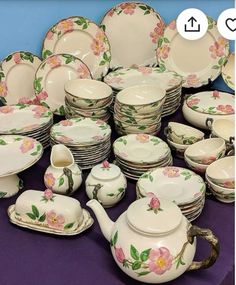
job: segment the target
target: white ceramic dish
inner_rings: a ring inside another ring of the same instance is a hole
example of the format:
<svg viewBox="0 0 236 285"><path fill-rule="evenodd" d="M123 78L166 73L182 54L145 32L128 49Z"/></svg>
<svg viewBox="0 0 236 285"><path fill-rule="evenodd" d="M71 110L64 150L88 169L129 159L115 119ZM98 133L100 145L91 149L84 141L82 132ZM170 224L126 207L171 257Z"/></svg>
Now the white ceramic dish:
<svg viewBox="0 0 236 285"><path fill-rule="evenodd" d="M9 105L13 104L17 104L23 100L29 100L34 98L34 79L35 73L38 67L41 63L41 60L36 56L29 52L23 51L19 51L13 53L9 55L1 62L0 73L0 98L4 103Z"/></svg>
<svg viewBox="0 0 236 285"><path fill-rule="evenodd" d="M217 119L215 120L211 119L207 119L206 124L209 128L213 137L219 137L224 139L225 141L230 142L231 137L234 137L235 135L235 124L233 121L225 119Z"/></svg>
<svg viewBox="0 0 236 285"><path fill-rule="evenodd" d="M187 166L195 172L198 173L203 174L205 173L207 168L210 165L205 164L201 164L193 161L186 156L186 150L184 154L184 159Z"/></svg>
<svg viewBox="0 0 236 285"><path fill-rule="evenodd" d="M159 65L169 70L172 70L179 74L183 77L183 87L189 88L190 87L199 87L208 84L209 80L213 81L220 75L222 66L225 62L229 53L229 41L221 36L217 28L217 23L212 18L208 17L208 31L202 38L192 41L185 39L178 33L176 26L176 20L173 20L165 29L163 37L158 40L157 57Z"/></svg>
<svg viewBox="0 0 236 285"><path fill-rule="evenodd" d="M229 87L234 90L235 90L235 53L231 53L228 58L226 62L222 67L222 75L223 79L228 86Z"/></svg>
<svg viewBox="0 0 236 285"><path fill-rule="evenodd" d="M184 157L184 153L187 148L190 146L188 145L178 144L174 142L167 138L167 141L171 149L175 152L177 157L182 158Z"/></svg>
<svg viewBox="0 0 236 285"><path fill-rule="evenodd" d="M152 8L144 3L134 2L123 2L108 11L105 15L101 23L101 26L107 35L111 48L112 59L111 60L111 68L124 67L129 67L135 64L140 65L155 65L156 63L155 52L158 39L163 33L165 25L159 14Z"/></svg>
<svg viewBox="0 0 236 285"><path fill-rule="evenodd" d="M111 59L109 42L105 34L101 28L96 24L90 20L86 18L78 16L74 16L61 20L48 30L43 43L42 54L42 58L45 59L49 56L53 54L59 54L64 53L73 55L77 57L81 60L87 65L91 72L93 78L98 79L102 78L107 72L109 67L109 63Z"/></svg>
<svg viewBox="0 0 236 285"><path fill-rule="evenodd" d="M65 95L64 86L67 81L73 79L77 78L84 79L90 79L91 75L89 70L87 66L80 60L72 55L66 54L59 54L55 55L52 55L45 59L38 68L35 75L34 86L36 96L41 99L41 102L49 106L51 110L55 113L60 115L64 115L64 107Z"/></svg>

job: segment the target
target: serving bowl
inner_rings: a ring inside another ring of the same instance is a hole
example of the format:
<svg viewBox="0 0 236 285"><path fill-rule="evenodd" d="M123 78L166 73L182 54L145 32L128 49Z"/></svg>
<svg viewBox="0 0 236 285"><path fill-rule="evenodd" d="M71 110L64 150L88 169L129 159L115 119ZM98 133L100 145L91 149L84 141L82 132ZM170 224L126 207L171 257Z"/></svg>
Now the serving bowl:
<svg viewBox="0 0 236 285"><path fill-rule="evenodd" d="M234 188L235 184L235 156L228 156L230 157L225 157L218 160L214 162L210 165L207 167L206 174L209 178L211 182L221 187L228 188Z"/></svg>
<svg viewBox="0 0 236 285"><path fill-rule="evenodd" d="M70 80L64 86L66 94L66 97L69 103L76 107L86 109L103 107L112 100L112 90L110 86L103 82L91 79L76 79Z"/></svg>
<svg viewBox="0 0 236 285"><path fill-rule="evenodd" d="M225 140L221 138L211 138L200 141L199 141L191 145L187 148L185 152L185 156L192 161L198 163L208 165L212 163L214 161L224 156L225 155L226 147Z"/></svg>
<svg viewBox="0 0 236 285"><path fill-rule="evenodd" d="M230 142L230 139L235 136L235 125L233 121L232 120L224 119L217 119L207 118L206 123L206 124L211 131L212 136L215 137L223 138L226 142Z"/></svg>

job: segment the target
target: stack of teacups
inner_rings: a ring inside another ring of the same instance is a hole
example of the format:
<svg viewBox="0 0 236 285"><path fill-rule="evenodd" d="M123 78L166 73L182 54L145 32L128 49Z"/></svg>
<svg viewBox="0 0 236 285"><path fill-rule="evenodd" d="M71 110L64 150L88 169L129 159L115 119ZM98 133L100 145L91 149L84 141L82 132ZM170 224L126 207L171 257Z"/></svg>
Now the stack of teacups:
<svg viewBox="0 0 236 285"><path fill-rule="evenodd" d="M205 176L209 187L214 196L220 201L227 203L234 202L235 198L235 157L233 156L228 156L230 157L225 157L218 160L214 162L209 166L207 167Z"/></svg>
<svg viewBox="0 0 236 285"><path fill-rule="evenodd" d="M200 141L199 141L189 146L186 150L184 154L184 158L186 163L189 167L190 168L196 172L201 173L205 173L206 170L209 165L218 159L223 157L225 156L226 148L225 140L221 138L211 138Z"/></svg>
<svg viewBox="0 0 236 285"><path fill-rule="evenodd" d="M75 79L68 81L65 85L65 91L66 95L65 100L65 106L66 104L65 112L66 118L87 117L91 117L97 120L102 120L107 122L110 117L109 107L113 100L111 87L104 83L103 82L90 79Z"/></svg>
<svg viewBox="0 0 236 285"><path fill-rule="evenodd" d="M161 116L166 93L165 90L161 89L156 85L135 85L137 86L130 87L123 90L118 93L115 100L114 111L114 121L116 130L120 135L144 133L154 135L160 130L161 126Z"/></svg>
<svg viewBox="0 0 236 285"><path fill-rule="evenodd" d="M164 131L167 138L167 141L170 147L175 155L180 158L183 158L185 150L192 144L204 139L204 133L197 129L184 124L179 123L175 122L169 122L167 127L166 127Z"/></svg>

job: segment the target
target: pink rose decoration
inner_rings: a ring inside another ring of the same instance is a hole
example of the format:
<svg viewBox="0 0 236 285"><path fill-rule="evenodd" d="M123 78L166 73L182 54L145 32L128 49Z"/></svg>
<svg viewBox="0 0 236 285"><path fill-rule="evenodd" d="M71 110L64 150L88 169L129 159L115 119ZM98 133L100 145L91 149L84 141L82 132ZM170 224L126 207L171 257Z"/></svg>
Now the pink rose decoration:
<svg viewBox="0 0 236 285"><path fill-rule="evenodd" d="M73 124L71 121L67 120L62 120L61 122L60 120L60 125L64 126L64 127L68 126L72 126Z"/></svg>
<svg viewBox="0 0 236 285"><path fill-rule="evenodd" d="M53 198L53 193L51 189L46 189L44 192L44 198L47 200L49 200Z"/></svg>
<svg viewBox="0 0 236 285"><path fill-rule="evenodd" d="M95 39L94 38L91 44L91 48L94 54L94 55L99 56L103 51L104 53L105 49L103 41Z"/></svg>
<svg viewBox="0 0 236 285"><path fill-rule="evenodd" d="M58 29L64 32L69 32L73 31L73 20L71 19L67 19L63 21L61 21L58 25Z"/></svg>
<svg viewBox="0 0 236 285"><path fill-rule="evenodd" d="M124 263L125 259L125 256L123 251L122 248L116 248L115 246L115 254L116 258L119 263Z"/></svg>
<svg viewBox="0 0 236 285"><path fill-rule="evenodd" d="M80 79L87 78L91 78L89 69L83 64L79 65L79 66L77 70L78 74L78 78L82 78Z"/></svg>
<svg viewBox="0 0 236 285"><path fill-rule="evenodd" d="M60 66L61 64L61 58L60 60L59 56L53 55L55 56L51 56L46 60L48 64L49 64L51 68L55 68Z"/></svg>
<svg viewBox="0 0 236 285"><path fill-rule="evenodd" d="M66 136L62 135L61 135L57 137L57 140L63 143L68 143L74 140L72 140L72 139Z"/></svg>
<svg viewBox="0 0 236 285"><path fill-rule="evenodd" d="M36 96L39 101L43 101L43 100L47 99L48 95L49 94L45 91L41 91L40 93L36 95Z"/></svg>
<svg viewBox="0 0 236 285"><path fill-rule="evenodd" d="M33 149L35 144L35 140L27 137L22 140L22 145L21 143L20 149L22 153L25 153Z"/></svg>
<svg viewBox="0 0 236 285"><path fill-rule="evenodd" d="M2 106L4 107L0 107L0 113L9 114L7 113L12 113L14 109L13 108L12 106Z"/></svg>
<svg viewBox="0 0 236 285"><path fill-rule="evenodd" d="M48 187L50 190L55 184L55 179L52 173L46 173L44 176L44 182L47 188Z"/></svg>
<svg viewBox="0 0 236 285"><path fill-rule="evenodd" d="M208 165L215 161L216 159L216 157L214 156L210 156L202 160L202 164Z"/></svg>
<svg viewBox="0 0 236 285"><path fill-rule="evenodd" d="M145 134L137 134L136 136L136 140L142 143L145 143L149 141L149 135Z"/></svg>
<svg viewBox="0 0 236 285"><path fill-rule="evenodd" d="M227 182L223 182L225 183L223 184L225 188L227 188L234 189L235 187L235 181L225 181Z"/></svg>
<svg viewBox="0 0 236 285"><path fill-rule="evenodd" d="M218 58L216 57L220 57L224 56L224 50L226 42L226 40L224 38L220 37L217 42L216 42L212 45L210 46L209 50L211 53L211 57L214 59Z"/></svg>
<svg viewBox="0 0 236 285"><path fill-rule="evenodd" d="M102 164L102 168L110 168L110 165L108 161L104 161Z"/></svg>
<svg viewBox="0 0 236 285"><path fill-rule="evenodd" d="M108 84L112 84L117 83L118 84L123 83L123 82L122 78L117 76L118 77L108 78L104 81Z"/></svg>
<svg viewBox="0 0 236 285"><path fill-rule="evenodd" d="M131 3L124 3L120 4L120 7L123 11L123 13L131 15L134 13L136 6L136 5L137 4L133 3L129 2Z"/></svg>
<svg viewBox="0 0 236 285"><path fill-rule="evenodd" d="M47 112L48 110L46 107L42 106L39 106L35 107L33 110L32 108L33 113L34 111L35 113L34 117L37 118L41 118L43 114Z"/></svg>
<svg viewBox="0 0 236 285"><path fill-rule="evenodd" d="M171 21L171 22L168 27L172 30L175 30L176 28L176 20L175 20Z"/></svg>
<svg viewBox="0 0 236 285"><path fill-rule="evenodd" d="M194 106L198 105L198 104L200 101L201 100L197 98L193 98L188 100L187 99L187 103L188 107L192 108Z"/></svg>
<svg viewBox="0 0 236 285"><path fill-rule="evenodd" d="M104 121L99 119L96 121L96 124L100 125L104 124Z"/></svg>
<svg viewBox="0 0 236 285"><path fill-rule="evenodd" d="M163 174L168 177L171 178L177 177L180 176L179 169L180 168L175 167L171 167L171 166L169 167L165 167L163 171Z"/></svg>
<svg viewBox="0 0 236 285"><path fill-rule="evenodd" d="M171 268L173 259L173 257L170 253L168 249L165 247L159 247L161 248L151 250L149 256L149 264L148 264L150 271L156 273L157 275L161 275Z"/></svg>
<svg viewBox="0 0 236 285"><path fill-rule="evenodd" d="M212 97L215 99L220 98L220 96L219 91L215 90L216 91L213 91Z"/></svg>
<svg viewBox="0 0 236 285"><path fill-rule="evenodd" d="M163 35L163 30L164 32L165 25L163 21L161 21L155 25L157 26L155 27L153 32L150 33L150 37L152 38L152 42L155 43L157 43L158 40L161 35Z"/></svg>
<svg viewBox="0 0 236 285"><path fill-rule="evenodd" d="M158 199L154 193L148 193L148 197L151 197L150 203L148 204L149 208L148 207L147 211L152 211L156 214L159 212L157 211L161 211L163 210L159 207L161 206L160 203L159 199Z"/></svg>
<svg viewBox="0 0 236 285"><path fill-rule="evenodd" d="M48 40L52 40L52 39L54 35L54 34L51 30L47 33L46 38Z"/></svg>
<svg viewBox="0 0 236 285"><path fill-rule="evenodd" d="M190 87L198 86L200 82L199 79L196 74L191 74L187 76L186 81L187 85Z"/></svg>
<svg viewBox="0 0 236 285"><path fill-rule="evenodd" d="M23 97L19 99L18 103L21 104L32 104L33 103L32 100L26 97Z"/></svg>
<svg viewBox="0 0 236 285"><path fill-rule="evenodd" d="M46 213L46 220L49 226L49 227L57 229L63 229L64 223L65 223L65 219L63 215L57 215L55 211L53 210L49 211L51 212Z"/></svg>
<svg viewBox="0 0 236 285"><path fill-rule="evenodd" d="M162 46L157 49L157 55L158 59L164 59L168 58L169 53L170 49L170 48L169 46L165 44L165 45Z"/></svg>
<svg viewBox="0 0 236 285"><path fill-rule="evenodd" d="M219 105L216 107L217 110L227 114L234 114L234 108L230 105L221 105L223 104Z"/></svg>
<svg viewBox="0 0 236 285"><path fill-rule="evenodd" d="M147 75L152 73L152 68L148 67L138 67L138 71L142 73L143 75Z"/></svg>
<svg viewBox="0 0 236 285"><path fill-rule="evenodd" d="M102 41L103 43L105 36L105 34L100 28L96 33L95 37L98 41Z"/></svg>
<svg viewBox="0 0 236 285"><path fill-rule="evenodd" d="M14 54L13 55L13 59L16 64L19 64L21 61L21 56L19 52Z"/></svg>
<svg viewBox="0 0 236 285"><path fill-rule="evenodd" d="M111 9L107 14L108 16L112 17L115 11L113 10L115 9Z"/></svg>
<svg viewBox="0 0 236 285"><path fill-rule="evenodd" d="M3 81L1 82L0 83L0 96L2 97L6 97L7 95L7 86L5 82Z"/></svg>
<svg viewBox="0 0 236 285"><path fill-rule="evenodd" d="M102 136L96 135L98 136L93 136L92 139L96 141L100 141L103 140L103 136Z"/></svg>

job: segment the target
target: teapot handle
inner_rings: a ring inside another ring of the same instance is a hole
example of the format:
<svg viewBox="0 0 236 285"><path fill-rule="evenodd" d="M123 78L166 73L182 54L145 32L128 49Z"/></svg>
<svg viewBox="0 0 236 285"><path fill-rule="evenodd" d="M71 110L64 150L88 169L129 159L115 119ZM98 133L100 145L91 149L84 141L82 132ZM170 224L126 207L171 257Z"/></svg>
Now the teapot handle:
<svg viewBox="0 0 236 285"><path fill-rule="evenodd" d="M188 231L188 240L191 245L194 241L194 237L199 236L208 241L211 245L211 250L210 254L207 258L202 261L198 262L197 261L193 261L189 268L187 269L188 271L192 270L201 269L205 269L209 267L214 264L219 254L220 247L218 238L214 235L213 234L211 230L207 229L202 229L196 226L191 226L189 230Z"/></svg>

